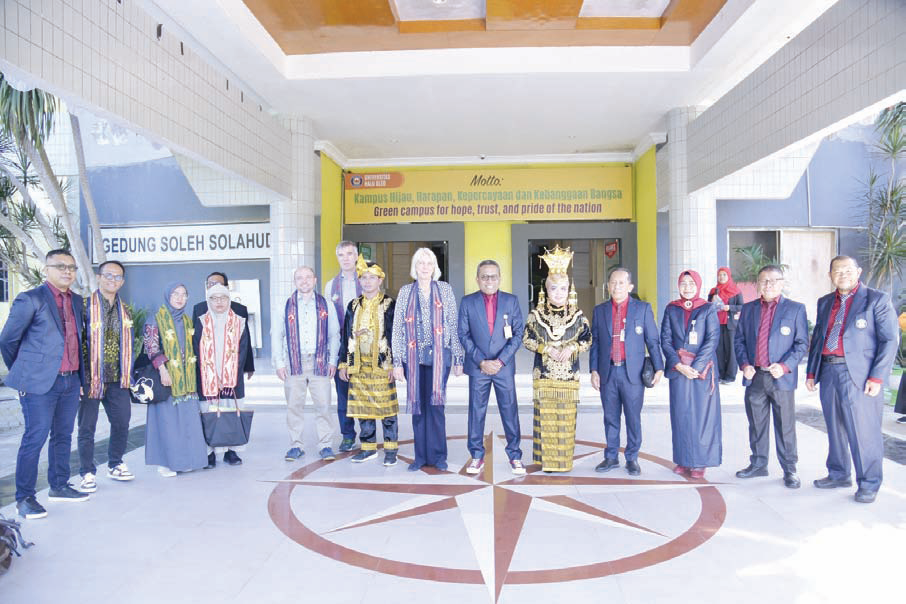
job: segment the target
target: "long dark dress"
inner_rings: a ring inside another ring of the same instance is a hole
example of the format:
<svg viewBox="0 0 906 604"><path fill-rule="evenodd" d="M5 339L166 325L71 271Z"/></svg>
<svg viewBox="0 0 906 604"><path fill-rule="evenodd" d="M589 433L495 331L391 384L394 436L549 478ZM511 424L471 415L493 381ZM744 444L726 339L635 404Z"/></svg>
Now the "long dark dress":
<svg viewBox="0 0 906 604"><path fill-rule="evenodd" d="M665 359L665 375L669 380L670 410L674 464L690 468L718 467L722 460L722 434L720 400L715 372L717 363L716 351L720 332L720 327L715 308L708 303L690 312L689 323L685 325L684 310L676 305L668 305L664 313L661 331L661 344ZM681 362L677 352L681 348L695 354L691 367L702 373L710 361L713 364L706 379L690 380L673 368ZM690 343L689 333L694 330L697 334L697 344Z"/></svg>
<svg viewBox="0 0 906 604"><path fill-rule="evenodd" d="M196 394L192 393L175 401L171 398L148 406L146 425L145 461L146 465L159 465L175 471L189 471L202 468L207 464L207 447L204 438ZM144 349L141 357L161 363L168 362L163 355L159 329L154 318L145 326ZM182 330L177 322L177 329L180 333L177 340L180 344L181 357L185 360L186 354Z"/></svg>
<svg viewBox="0 0 906 604"><path fill-rule="evenodd" d="M744 300L741 292L731 297L726 304L730 307L727 313L727 323L720 325L720 337L717 352L717 360L718 375L721 381L735 381L738 371L738 365L735 355L733 342L737 323L736 317L741 311ZM719 304L722 308L724 303L717 293L708 296L708 302Z"/></svg>

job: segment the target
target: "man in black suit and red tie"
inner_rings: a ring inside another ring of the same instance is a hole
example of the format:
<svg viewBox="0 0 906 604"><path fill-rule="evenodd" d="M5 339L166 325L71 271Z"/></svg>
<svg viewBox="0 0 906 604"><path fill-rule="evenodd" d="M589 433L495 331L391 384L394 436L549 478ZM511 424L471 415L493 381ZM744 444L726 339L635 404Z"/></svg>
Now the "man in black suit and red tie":
<svg viewBox="0 0 906 604"><path fill-rule="evenodd" d="M849 447L855 469L858 488L854 498L857 502L872 503L882 482L883 441L881 427L883 399L880 395L883 382L890 373L899 346L899 332L896 315L889 295L859 283L861 269L853 257L837 256L831 261L829 277L837 290L818 300L816 323L811 342L808 361L806 387L812 392L820 382L820 398L828 433L829 449L827 460L828 476L814 481L815 487L825 489L851 486Z"/></svg>
<svg viewBox="0 0 906 604"><path fill-rule="evenodd" d="M796 473L796 464L798 460L795 424L795 391L798 381L798 364L808 349L808 338L806 310L803 304L788 299L781 295L783 284L783 269L775 265L767 265L758 272L757 283L760 298L743 305L734 340L735 355L743 372L743 384L746 388L744 400L749 427L749 440L752 453L749 465L735 474L739 479L768 475L767 465L770 436L769 428L772 412L777 456L784 473L784 485L789 488L798 488L802 485Z"/></svg>

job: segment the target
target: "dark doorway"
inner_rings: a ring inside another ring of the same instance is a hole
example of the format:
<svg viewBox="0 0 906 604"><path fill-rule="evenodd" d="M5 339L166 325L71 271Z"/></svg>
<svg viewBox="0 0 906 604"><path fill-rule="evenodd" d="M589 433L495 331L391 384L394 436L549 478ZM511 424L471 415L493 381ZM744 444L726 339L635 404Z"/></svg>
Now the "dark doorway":
<svg viewBox="0 0 906 604"><path fill-rule="evenodd" d="M413 281L410 273L412 257L416 250L423 247L431 249L437 257L443 280L447 280L449 274L448 251L448 241L394 241L390 242L358 242L359 251L365 259L374 260L382 267L385 273L384 285L386 293L396 299L399 290L402 286Z"/></svg>

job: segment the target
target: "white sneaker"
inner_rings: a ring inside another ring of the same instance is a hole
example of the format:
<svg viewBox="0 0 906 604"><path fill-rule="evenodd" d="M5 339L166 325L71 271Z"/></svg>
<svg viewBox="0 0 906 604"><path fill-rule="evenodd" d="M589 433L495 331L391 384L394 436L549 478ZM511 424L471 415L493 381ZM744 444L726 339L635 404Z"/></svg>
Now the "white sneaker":
<svg viewBox="0 0 906 604"><path fill-rule="evenodd" d="M83 476L79 486L78 490L83 493L91 493L96 492L97 488L96 479L95 474L89 472Z"/></svg>
<svg viewBox="0 0 906 604"><path fill-rule="evenodd" d="M158 469L159 474L163 477L176 477L177 473L164 466L159 466Z"/></svg>
<svg viewBox="0 0 906 604"><path fill-rule="evenodd" d="M135 476L129 470L125 463L121 463L113 468L108 468L107 474L109 478L119 481L129 481L134 480Z"/></svg>

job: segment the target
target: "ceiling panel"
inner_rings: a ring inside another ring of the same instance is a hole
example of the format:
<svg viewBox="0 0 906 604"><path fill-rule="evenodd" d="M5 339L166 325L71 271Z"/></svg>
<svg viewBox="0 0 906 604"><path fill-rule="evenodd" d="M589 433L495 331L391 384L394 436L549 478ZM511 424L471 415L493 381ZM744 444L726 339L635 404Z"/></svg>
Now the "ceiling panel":
<svg viewBox="0 0 906 604"><path fill-rule="evenodd" d="M397 17L401 21L465 20L484 19L485 15L485 0L445 0L438 2L431 0L389 0L395 4Z"/></svg>
<svg viewBox="0 0 906 604"><path fill-rule="evenodd" d="M663 15L671 0L584 0L579 15L581 17L636 17L659 18Z"/></svg>

